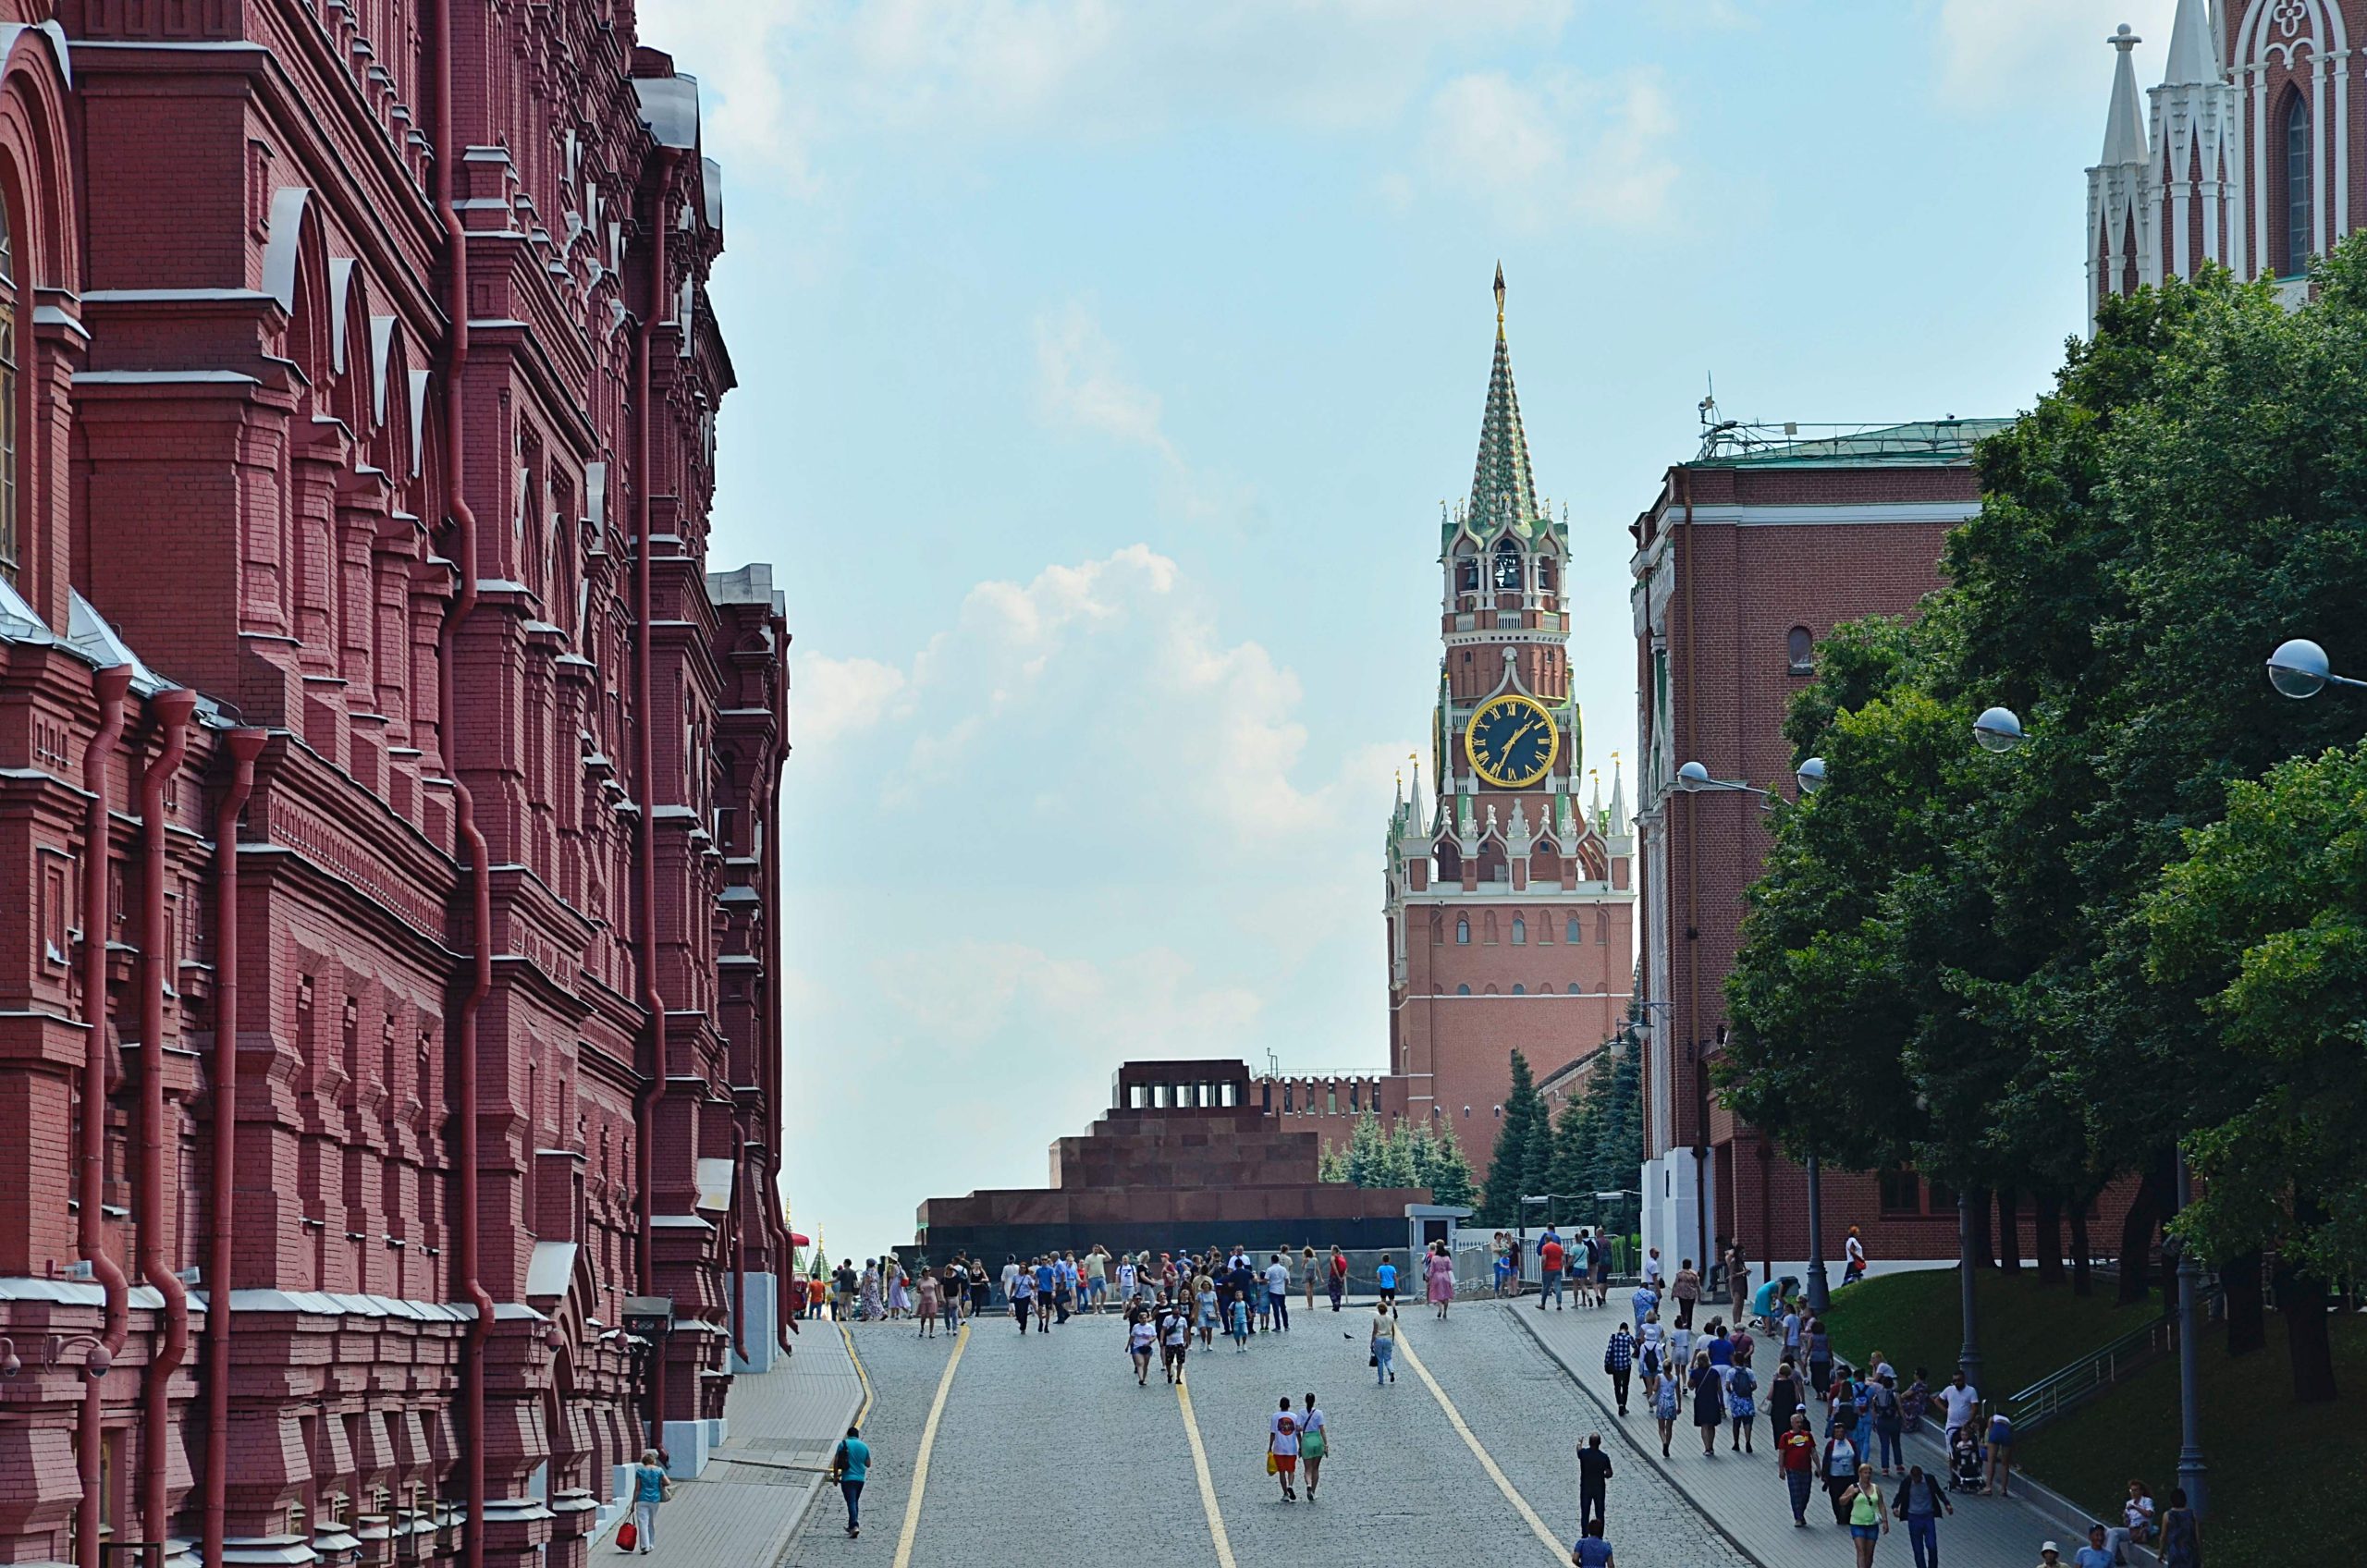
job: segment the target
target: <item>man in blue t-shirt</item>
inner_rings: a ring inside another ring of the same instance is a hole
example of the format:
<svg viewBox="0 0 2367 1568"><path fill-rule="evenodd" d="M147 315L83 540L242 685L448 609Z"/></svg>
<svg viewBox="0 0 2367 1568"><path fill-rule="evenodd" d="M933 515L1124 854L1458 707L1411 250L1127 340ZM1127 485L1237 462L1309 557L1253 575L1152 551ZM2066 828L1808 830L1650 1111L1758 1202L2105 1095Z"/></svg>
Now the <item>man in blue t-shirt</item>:
<svg viewBox="0 0 2367 1568"><path fill-rule="evenodd" d="M1380 1300L1384 1303L1394 1305L1397 1289L1397 1270L1391 1259L1391 1256L1384 1254L1376 1270L1377 1280Z"/></svg>
<svg viewBox="0 0 2367 1568"><path fill-rule="evenodd" d="M1582 1537L1575 1543L1570 1560L1575 1568L1615 1568L1614 1550L1601 1536L1602 1525L1598 1522L1589 1521L1586 1524Z"/></svg>
<svg viewBox="0 0 2367 1568"><path fill-rule="evenodd" d="M860 1537L860 1498L867 1474L870 1451L859 1434L859 1427L851 1425L833 1456L831 1477L839 1483L847 1508L848 1521L845 1533L851 1539Z"/></svg>

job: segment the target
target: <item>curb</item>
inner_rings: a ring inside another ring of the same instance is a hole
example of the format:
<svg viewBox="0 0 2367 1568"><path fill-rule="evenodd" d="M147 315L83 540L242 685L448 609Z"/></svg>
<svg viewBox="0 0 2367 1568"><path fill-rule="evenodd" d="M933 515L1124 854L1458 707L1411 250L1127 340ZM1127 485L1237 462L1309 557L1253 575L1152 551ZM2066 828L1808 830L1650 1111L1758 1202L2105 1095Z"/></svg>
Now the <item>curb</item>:
<svg viewBox="0 0 2367 1568"><path fill-rule="evenodd" d="M1655 1462L1655 1458L1617 1415L1615 1407L1604 1400L1550 1342L1515 1310L1510 1314L1532 1341L1559 1367L1579 1393L1601 1411L1607 1423L1653 1472L1662 1476L1708 1525L1725 1540L1744 1560L1761 1568L1770 1568L1766 1562L1741 1540L1668 1469Z"/></svg>

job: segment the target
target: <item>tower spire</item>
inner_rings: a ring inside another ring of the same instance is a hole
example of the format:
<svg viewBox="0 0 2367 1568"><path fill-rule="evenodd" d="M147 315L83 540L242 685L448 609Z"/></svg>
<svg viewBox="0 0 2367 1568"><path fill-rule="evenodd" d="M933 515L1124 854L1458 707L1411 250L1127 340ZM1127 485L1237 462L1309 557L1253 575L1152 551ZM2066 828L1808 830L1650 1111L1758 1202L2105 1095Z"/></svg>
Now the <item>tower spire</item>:
<svg viewBox="0 0 2367 1568"><path fill-rule="evenodd" d="M2117 52L2104 143L2099 165L2107 166L2147 164L2149 157L2142 116L2130 52L2142 40L2125 23L2107 40Z"/></svg>
<svg viewBox="0 0 2367 1568"><path fill-rule="evenodd" d="M1508 512L1513 525L1525 528L1539 518L1539 508L1503 328L1504 280L1499 262L1494 287L1498 309L1498 329L1468 513L1481 530L1497 527Z"/></svg>
<svg viewBox="0 0 2367 1568"><path fill-rule="evenodd" d="M2180 86L2219 82L2222 79L2216 43L2203 0L2180 0L2174 19L2164 85Z"/></svg>

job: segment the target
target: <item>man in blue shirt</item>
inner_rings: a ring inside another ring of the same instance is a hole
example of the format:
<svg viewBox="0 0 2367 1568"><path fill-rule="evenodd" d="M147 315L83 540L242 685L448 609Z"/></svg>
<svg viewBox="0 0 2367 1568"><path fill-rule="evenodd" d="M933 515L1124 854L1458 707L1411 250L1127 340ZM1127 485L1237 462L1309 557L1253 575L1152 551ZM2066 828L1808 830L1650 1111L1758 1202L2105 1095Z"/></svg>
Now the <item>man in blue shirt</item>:
<svg viewBox="0 0 2367 1568"><path fill-rule="evenodd" d="M1585 1534L1575 1543L1570 1561L1575 1568L1615 1568L1615 1557L1613 1547L1601 1537L1602 1525L1598 1522L1589 1521L1584 1527Z"/></svg>
<svg viewBox="0 0 2367 1568"><path fill-rule="evenodd" d="M1393 1305L1397 1288L1397 1270L1388 1255L1384 1254L1377 1268L1377 1283L1381 1302Z"/></svg>
<svg viewBox="0 0 2367 1568"><path fill-rule="evenodd" d="M870 1451L860 1437L858 1427L849 1426L844 1439L833 1456L831 1477L838 1482L846 1504L848 1518L845 1534L852 1539L860 1537L860 1498L867 1474Z"/></svg>

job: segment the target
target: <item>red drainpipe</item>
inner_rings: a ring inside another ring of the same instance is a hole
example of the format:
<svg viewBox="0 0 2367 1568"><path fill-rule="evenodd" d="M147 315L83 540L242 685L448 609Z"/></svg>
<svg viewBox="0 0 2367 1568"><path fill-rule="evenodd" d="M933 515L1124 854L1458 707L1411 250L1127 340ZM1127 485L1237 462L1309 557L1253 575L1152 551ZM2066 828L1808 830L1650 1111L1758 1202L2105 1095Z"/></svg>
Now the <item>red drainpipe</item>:
<svg viewBox="0 0 2367 1568"><path fill-rule="evenodd" d="M473 817L473 802L458 764L457 680L460 631L478 606L477 524L465 497L465 406L460 386L469 353L468 234L454 202L459 153L453 118L457 78L452 23L453 0L435 0L432 20L439 79L431 129L437 212L446 240L448 337L442 388L446 505L453 524L451 548L459 578L458 592L439 633L439 714L444 767L454 795L456 851L465 856L472 898L472 979L457 1012L455 1048L459 1131L458 1207L453 1267L459 1291L472 1308L460 1382L468 1517L463 1550L467 1568L482 1568L487 1488L484 1347L492 1329L494 1305L479 1275L478 1013L492 982L490 866L486 842Z"/></svg>
<svg viewBox="0 0 2367 1568"><path fill-rule="evenodd" d="M254 764L269 738L264 729L243 729L229 732L226 742L234 766L231 780L216 808L214 827L215 861L215 992L211 1189L212 1232L205 1273L209 1292L206 1357L207 1446L202 1561L209 1568L221 1568L226 1537L231 1314L229 1301L235 1219L235 1163L238 1071L238 823L252 787Z"/></svg>
<svg viewBox="0 0 2367 1568"><path fill-rule="evenodd" d="M172 1376L187 1359L188 1296L166 1247L164 1182L166 1121L164 1055L166 963L168 935L165 890L168 826L165 816L165 789L186 755L188 723L198 704L195 692L178 688L157 693L149 704L161 727L163 747L141 778L143 866L141 881L141 1020L143 1068L140 1118L141 1157L136 1221L141 1275L162 1297L165 1333L143 1373L141 1512L147 1540L164 1541L168 1536L167 1490L168 1390Z"/></svg>
<svg viewBox="0 0 2367 1568"><path fill-rule="evenodd" d="M742 1362L748 1360L744 1334L746 1307L745 1231L749 1193L745 1128L742 1119L736 1112L733 1119L735 1186L732 1203L732 1257L731 1261L733 1297L732 1350Z"/></svg>
<svg viewBox="0 0 2367 1568"><path fill-rule="evenodd" d="M772 1124L767 1130L767 1170L764 1196L776 1236L778 1318L777 1330L782 1351L791 1351L790 1335L795 1331L790 1316L788 1280L795 1269L794 1249L780 1202L779 1184L784 1128L781 1002L779 768L777 764L772 779L771 798L766 816L767 841L764 848L767 1007L765 1062L767 1114ZM773 622L776 637L785 639L785 629L777 619Z"/></svg>
<svg viewBox="0 0 2367 1568"><path fill-rule="evenodd" d="M77 1562L80 1568L99 1568L101 1539L100 1504L104 1378L129 1329L127 1277L105 1250L103 1212L107 1109L108 1044L106 1037L110 813L107 767L110 753L121 736L131 668L122 664L97 670L92 678L100 721L83 754L82 775L87 799L83 874L85 1060L81 1085L82 1126L79 1179L78 1250L104 1292L103 1331L85 1360L86 1388L78 1423L77 1441L81 1495L77 1511Z"/></svg>
<svg viewBox="0 0 2367 1568"><path fill-rule="evenodd" d="M656 1294L652 1219L654 1205L653 1170L656 1109L668 1094L667 1013L657 980L656 879L654 830L656 789L653 742L651 557L653 528L653 455L652 363L658 325L668 304L666 200L677 154L675 148L657 147L657 174L647 303L640 328L635 369L636 452L634 462L637 537L634 607L637 653L634 698L635 765L641 809L636 826L636 856L640 885L640 996L651 1030L651 1073L636 1098L636 1170L640 1294ZM649 1446L661 1448L667 1389L667 1348L662 1341L652 1354Z"/></svg>

